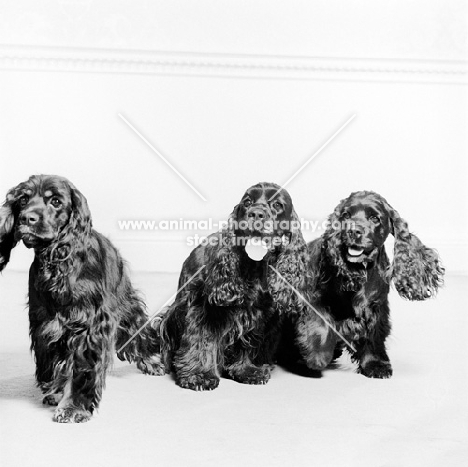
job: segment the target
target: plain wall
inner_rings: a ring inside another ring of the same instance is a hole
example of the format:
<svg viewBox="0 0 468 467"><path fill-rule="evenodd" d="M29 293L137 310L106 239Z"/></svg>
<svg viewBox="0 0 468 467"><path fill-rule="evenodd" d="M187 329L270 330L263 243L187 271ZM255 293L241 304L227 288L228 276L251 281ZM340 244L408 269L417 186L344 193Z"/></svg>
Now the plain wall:
<svg viewBox="0 0 468 467"><path fill-rule="evenodd" d="M357 116L287 187L300 217L323 221L341 199L358 190L368 189L380 192L409 223L411 229L427 244L438 249L448 271L467 273L467 148L466 23L462 2L407 2L283 1L261 2L185 1L163 2L51 2L48 10L32 1L9 4L0 20L0 194L35 173L56 173L67 177L87 196L96 229L111 237L135 271L177 271L190 251L186 237L204 231L122 231L118 220L226 220L247 187L262 180L283 184L353 115ZM203 200L124 123L120 112L207 198ZM19 245L9 267L25 270L32 254ZM322 233L307 231L308 240Z"/></svg>

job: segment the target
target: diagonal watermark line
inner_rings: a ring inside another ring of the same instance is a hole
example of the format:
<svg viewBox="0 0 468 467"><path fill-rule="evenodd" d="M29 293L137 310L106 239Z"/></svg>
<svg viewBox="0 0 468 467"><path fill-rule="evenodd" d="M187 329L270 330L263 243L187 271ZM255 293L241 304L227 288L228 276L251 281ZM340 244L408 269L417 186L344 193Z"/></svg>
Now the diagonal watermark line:
<svg viewBox="0 0 468 467"><path fill-rule="evenodd" d="M192 282L192 281L207 265L203 265L174 293L152 316L151 316L117 351L118 354L121 351L136 337L141 333L143 329L155 319L161 312L177 295L181 291Z"/></svg>
<svg viewBox="0 0 468 467"><path fill-rule="evenodd" d="M358 114L354 114L324 143L297 171L286 181L286 182L282 184L281 188L280 188L272 195L268 201L272 200L281 190L281 189L285 189L288 184L322 151L328 145L346 128L357 115Z"/></svg>
<svg viewBox="0 0 468 467"><path fill-rule="evenodd" d="M180 173L156 148L149 142L145 136L143 136L141 132L133 125L119 112L118 115L134 132L136 134L149 146L151 150L171 168L203 201L207 201L205 197Z"/></svg>
<svg viewBox="0 0 468 467"><path fill-rule="evenodd" d="M340 338L355 352L357 352L355 348L336 328L326 319L324 315L317 310L302 294L285 279L277 269L270 265L269 266L278 276L281 280L287 284L289 288L295 292L299 297L304 302L317 314L334 333Z"/></svg>

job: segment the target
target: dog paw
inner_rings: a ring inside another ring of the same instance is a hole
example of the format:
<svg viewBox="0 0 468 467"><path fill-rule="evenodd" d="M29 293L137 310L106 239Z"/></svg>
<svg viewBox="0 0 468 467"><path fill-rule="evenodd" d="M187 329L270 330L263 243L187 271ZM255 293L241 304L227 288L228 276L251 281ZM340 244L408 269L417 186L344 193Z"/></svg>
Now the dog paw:
<svg viewBox="0 0 468 467"><path fill-rule="evenodd" d="M204 374L193 375L183 376L178 376L176 381L179 386L186 389L190 389L195 391L199 391L212 390L218 387L220 381L218 377L209 373Z"/></svg>
<svg viewBox="0 0 468 467"><path fill-rule="evenodd" d="M52 394L46 395L43 399L43 404L53 406L57 406L61 399L62 399L63 395L62 393L55 393L57 394Z"/></svg>
<svg viewBox="0 0 468 467"><path fill-rule="evenodd" d="M92 415L90 412L82 408L72 407L66 407L62 408L58 408L55 412L53 417L53 421L60 423L81 423L89 421Z"/></svg>
<svg viewBox="0 0 468 467"><path fill-rule="evenodd" d="M315 351L312 355L308 355L305 361L306 364L309 369L319 371L323 370L330 364L334 357L333 351Z"/></svg>
<svg viewBox="0 0 468 467"><path fill-rule="evenodd" d="M234 380L240 383L246 384L257 385L262 385L266 384L269 380L271 375L271 367L268 365L264 365L259 367L251 365L253 366L237 368L234 370L232 369L228 371L229 376Z"/></svg>
<svg viewBox="0 0 468 467"><path fill-rule="evenodd" d="M155 355L146 359L142 359L136 362L138 369L144 374L160 376L166 373L165 367L161 360L161 358L159 355Z"/></svg>
<svg viewBox="0 0 468 467"><path fill-rule="evenodd" d="M392 376L393 372L390 362L372 361L365 365L365 367L359 367L359 372L365 376L370 378L374 378L383 379L389 378Z"/></svg>

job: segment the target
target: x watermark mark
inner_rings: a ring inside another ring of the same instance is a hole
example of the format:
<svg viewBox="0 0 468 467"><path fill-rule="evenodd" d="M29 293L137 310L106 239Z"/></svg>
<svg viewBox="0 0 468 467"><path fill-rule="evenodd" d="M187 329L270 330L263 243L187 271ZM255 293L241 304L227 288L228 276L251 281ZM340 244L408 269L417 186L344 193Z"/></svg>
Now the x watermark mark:
<svg viewBox="0 0 468 467"><path fill-rule="evenodd" d="M174 171L203 201L208 201L182 173L175 168L149 141L126 117L119 113L118 116L150 149ZM287 180L281 186L270 198L270 200L274 198L281 189L285 189L288 184L293 180L335 139L355 118L358 114L353 114L345 123L338 128L302 166ZM330 329L354 351L356 350L337 329L297 290L292 286L286 280L271 264L270 267L280 278L284 282L294 291L305 304L319 316ZM158 316L161 312L177 295L182 290L201 272L205 265L203 265L200 269L185 282L164 304L160 309L151 316L143 326L120 347L117 352L121 351L149 324ZM161 224L157 225L147 221L122 221L128 223L118 225L125 230L132 229L141 230L142 226L144 230L158 230Z"/></svg>

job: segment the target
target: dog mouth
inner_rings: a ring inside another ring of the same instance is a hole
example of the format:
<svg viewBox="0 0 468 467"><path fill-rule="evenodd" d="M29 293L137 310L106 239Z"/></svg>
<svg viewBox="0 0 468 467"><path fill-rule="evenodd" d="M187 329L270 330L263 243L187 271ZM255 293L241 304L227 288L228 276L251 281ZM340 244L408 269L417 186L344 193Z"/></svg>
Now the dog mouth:
<svg viewBox="0 0 468 467"><path fill-rule="evenodd" d="M346 246L346 260L351 263L356 263L369 262L373 260L370 257L370 256L374 249L367 249L360 246Z"/></svg>
<svg viewBox="0 0 468 467"><path fill-rule="evenodd" d="M34 247L43 242L41 238L31 233L27 233L23 235L22 234L21 239L26 247L29 248Z"/></svg>
<svg viewBox="0 0 468 467"><path fill-rule="evenodd" d="M269 251L268 245L262 238L257 236L253 236L248 239L245 246L245 251L249 258L255 261L262 261Z"/></svg>
<svg viewBox="0 0 468 467"><path fill-rule="evenodd" d="M357 257L361 256L364 252L364 249L362 248L358 248L348 247L348 255L352 257Z"/></svg>
<svg viewBox="0 0 468 467"><path fill-rule="evenodd" d="M53 240L53 237L48 237L34 232L27 228L20 228L16 232L15 237L17 241L22 240L24 244L27 248L32 248L49 243Z"/></svg>
<svg viewBox="0 0 468 467"><path fill-rule="evenodd" d="M255 261L262 261L269 253L273 253L282 247L286 246L290 241L290 235L282 233L284 234L266 235L253 235L243 238L245 252L249 258Z"/></svg>

